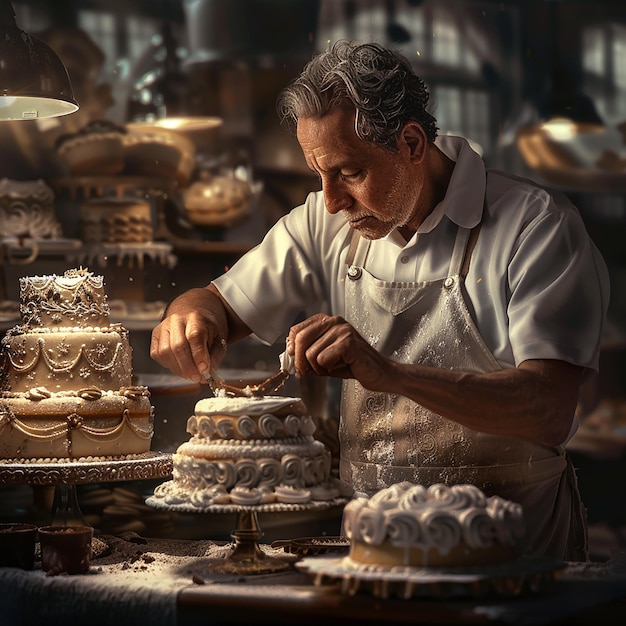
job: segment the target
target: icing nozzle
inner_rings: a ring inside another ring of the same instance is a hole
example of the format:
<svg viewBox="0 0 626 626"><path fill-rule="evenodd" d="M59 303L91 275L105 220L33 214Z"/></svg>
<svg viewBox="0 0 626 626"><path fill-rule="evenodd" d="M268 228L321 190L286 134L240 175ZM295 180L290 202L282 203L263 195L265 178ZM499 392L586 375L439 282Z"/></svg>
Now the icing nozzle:
<svg viewBox="0 0 626 626"><path fill-rule="evenodd" d="M284 351L284 352L280 354L279 358L281 370L291 375L295 375L295 364L293 356Z"/></svg>

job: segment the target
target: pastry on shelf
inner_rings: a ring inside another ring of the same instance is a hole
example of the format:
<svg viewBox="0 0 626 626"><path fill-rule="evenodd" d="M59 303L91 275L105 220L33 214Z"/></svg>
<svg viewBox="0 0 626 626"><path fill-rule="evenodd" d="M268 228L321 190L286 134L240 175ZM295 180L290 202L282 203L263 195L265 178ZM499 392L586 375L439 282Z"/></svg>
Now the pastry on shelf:
<svg viewBox="0 0 626 626"><path fill-rule="evenodd" d="M193 141L184 135L168 129L136 123L127 125L127 133L124 138L124 156L125 162L124 173L133 176L162 177L175 180L180 187L185 187L189 184L195 168L196 147Z"/></svg>
<svg viewBox="0 0 626 626"><path fill-rule="evenodd" d="M0 238L60 239L63 235L61 224L54 211L54 194L52 189L41 179L26 181L18 181L5 178L0 181Z"/></svg>
<svg viewBox="0 0 626 626"><path fill-rule="evenodd" d="M199 179L183 192L183 203L189 221L195 225L207 227L231 227L240 223L249 216L254 199L258 192L256 188L247 181L239 179L234 175L213 175L204 171Z"/></svg>
<svg viewBox="0 0 626 626"><path fill-rule="evenodd" d="M73 176L96 175L113 175L122 173L125 167L124 148L124 137L127 132L125 128L114 123L104 120L89 122L76 133L64 134L57 139L55 146L56 152L65 165L69 174Z"/></svg>
<svg viewBox="0 0 626 626"><path fill-rule="evenodd" d="M134 243L147 243L153 241L154 237L151 208L149 202L134 198L103 198L99 199L90 199L83 202L80 208L80 217L82 236L83 241L88 244L99 243L117 243L121 242Z"/></svg>
<svg viewBox="0 0 626 626"><path fill-rule="evenodd" d="M105 177L112 176L142 177L171 180L181 187L187 187L195 168L196 147L193 141L184 135L171 130L145 124L130 124L123 126L104 120L89 122L77 132L65 134L59 137L55 144L57 155L65 165L68 175L76 177L89 176Z"/></svg>

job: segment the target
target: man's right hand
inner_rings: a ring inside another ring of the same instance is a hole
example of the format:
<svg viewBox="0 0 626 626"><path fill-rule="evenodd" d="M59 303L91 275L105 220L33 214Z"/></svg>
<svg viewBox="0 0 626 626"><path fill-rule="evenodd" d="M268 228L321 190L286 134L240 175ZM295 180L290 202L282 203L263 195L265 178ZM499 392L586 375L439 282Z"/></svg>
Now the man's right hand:
<svg viewBox="0 0 626 626"><path fill-rule="evenodd" d="M156 362L172 371L176 375L197 382L203 382L216 371L226 351L229 332L228 313L222 299L214 288L192 289L178 297L167 307L165 319L152 331L150 355Z"/></svg>

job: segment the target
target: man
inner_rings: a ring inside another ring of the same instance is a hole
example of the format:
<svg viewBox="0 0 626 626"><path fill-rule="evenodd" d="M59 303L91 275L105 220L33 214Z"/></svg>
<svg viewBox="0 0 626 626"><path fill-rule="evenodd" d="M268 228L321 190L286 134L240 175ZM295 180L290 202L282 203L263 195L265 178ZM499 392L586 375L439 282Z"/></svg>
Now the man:
<svg viewBox="0 0 626 626"><path fill-rule="evenodd" d="M575 412L580 384L597 368L600 338L609 295L606 268L577 211L567 200L525 181L486 170L481 159L462 138L436 137L436 120L427 112L428 92L405 58L374 44L357 45L341 42L314 58L278 99L282 119L293 122L308 166L320 176L322 189L279 221L258 245L211 285L182 294L169 305L166 317L153 333L151 357L177 374L197 381L216 369L227 344L253 333L269 345L288 331L288 349L299 375L335 376L343 379L340 431L342 478L367 495L402 479L418 483L469 483L522 504L528 521L528 552L579 561L586 558L586 525L574 472L563 446L576 428ZM323 302L330 314L320 313L294 324L297 315Z"/></svg>

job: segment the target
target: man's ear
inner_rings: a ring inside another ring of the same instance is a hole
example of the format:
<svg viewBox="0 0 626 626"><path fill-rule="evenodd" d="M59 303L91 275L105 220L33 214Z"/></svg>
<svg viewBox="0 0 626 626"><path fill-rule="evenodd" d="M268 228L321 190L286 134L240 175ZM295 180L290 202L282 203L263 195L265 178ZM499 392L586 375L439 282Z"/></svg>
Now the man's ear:
<svg viewBox="0 0 626 626"><path fill-rule="evenodd" d="M403 146L408 147L411 160L416 163L420 163L424 160L428 141L425 133L421 125L418 122L410 121L405 124L400 133L398 141L398 146L401 150Z"/></svg>

